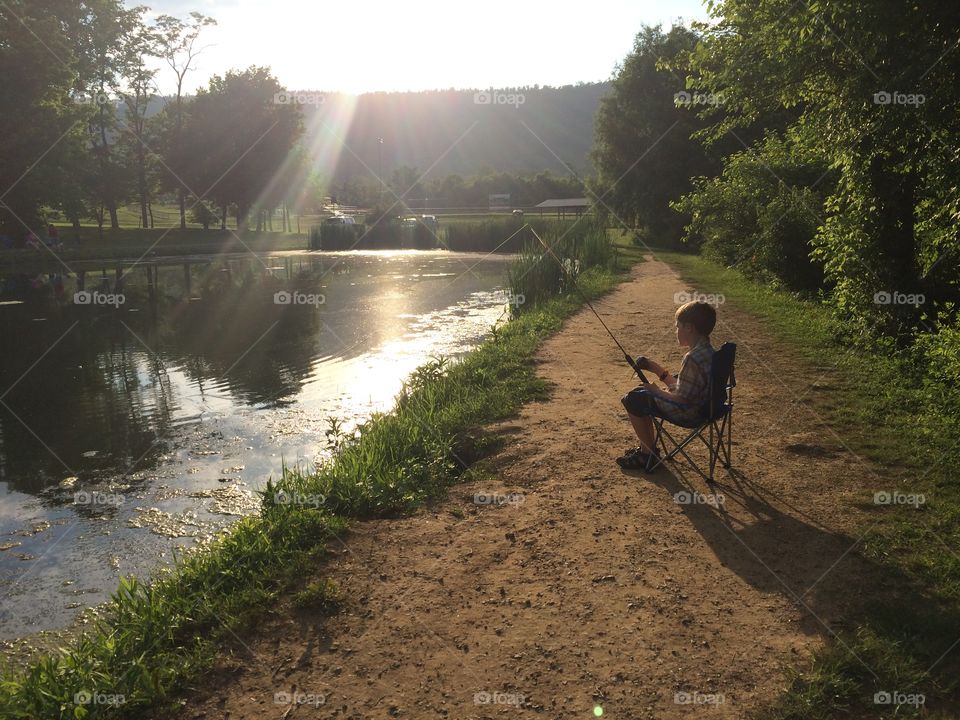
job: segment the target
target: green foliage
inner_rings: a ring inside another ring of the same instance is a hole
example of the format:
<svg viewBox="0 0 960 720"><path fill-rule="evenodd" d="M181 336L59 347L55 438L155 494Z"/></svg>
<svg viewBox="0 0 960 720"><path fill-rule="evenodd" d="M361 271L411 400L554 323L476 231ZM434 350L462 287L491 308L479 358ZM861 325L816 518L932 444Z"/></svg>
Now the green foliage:
<svg viewBox="0 0 960 720"><path fill-rule="evenodd" d="M202 225L205 231L212 225L216 225L220 220L220 215L212 205L205 201L197 201L191 208L188 215L190 221Z"/></svg>
<svg viewBox="0 0 960 720"><path fill-rule="evenodd" d="M812 151L839 174L833 193L827 198L814 242L815 255L832 285L832 299L842 315L861 328L871 327L890 334L913 332L957 295L956 263L949 279L941 263L957 257L957 195L960 173L955 146L950 139L960 135L960 119L953 100L960 75L960 56L952 52L960 11L954 2L903 3L890 0L875 4L868 14L853 0L834 0L817 4L816 8L783 0L726 0L713 4L714 23L701 27L703 41L689 57L697 89L725 95L724 113L707 134L714 139L733 134L771 112L795 111L794 131L808 139ZM927 307L876 303L877 292L926 295ZM929 273L940 262L939 275Z"/></svg>
<svg viewBox="0 0 960 720"><path fill-rule="evenodd" d="M618 222L646 229L660 246L678 240L684 219L671 211L669 204L691 189L691 177L713 175L717 169L715 161L710 160L700 144L691 139L691 135L705 125L696 112L700 105L685 106L674 98L687 89L683 70L671 67L670 63L695 46L698 35L678 24L665 34L659 27L644 27L636 38L634 47L617 72L610 95L603 99L596 118L595 143L592 155L597 173L590 189L614 215Z"/></svg>
<svg viewBox="0 0 960 720"><path fill-rule="evenodd" d="M294 596L293 603L299 607L317 610L326 614L334 614L340 609L344 600L335 582L330 579L319 579L311 582L301 591Z"/></svg>
<svg viewBox="0 0 960 720"><path fill-rule="evenodd" d="M327 538L342 530L344 523L319 510L288 505L265 510L260 517L242 519L227 533L203 549L180 556L175 567L147 583L124 577L95 627L58 654L46 656L28 667L22 674L5 677L0 687L0 718L75 718L77 708L89 711L89 717L125 718L169 695L211 659L217 642L249 620L252 612L276 600ZM77 700L84 692L124 698L119 703L85 705Z"/></svg>
<svg viewBox="0 0 960 720"><path fill-rule="evenodd" d="M691 219L685 230L684 241L710 258L725 265L738 267L752 276L781 283L792 289L814 291L822 287L824 278L821 264L811 260L812 242L818 229L825 195L830 192L831 180L822 160L804 153L795 141L769 135L753 149L736 153L727 158L722 175L716 178L697 178L694 190L672 206Z"/></svg>
<svg viewBox="0 0 960 720"><path fill-rule="evenodd" d="M277 184L272 182L284 168L285 160L304 129L299 105L275 102L284 90L267 68L251 67L242 71L228 71L225 75L212 77L207 88L199 90L190 105L181 140L183 156L178 163L180 178L191 188L210 189L210 197L220 205L228 203L237 205L238 229L244 229L255 201L261 207L277 207L281 201Z"/></svg>

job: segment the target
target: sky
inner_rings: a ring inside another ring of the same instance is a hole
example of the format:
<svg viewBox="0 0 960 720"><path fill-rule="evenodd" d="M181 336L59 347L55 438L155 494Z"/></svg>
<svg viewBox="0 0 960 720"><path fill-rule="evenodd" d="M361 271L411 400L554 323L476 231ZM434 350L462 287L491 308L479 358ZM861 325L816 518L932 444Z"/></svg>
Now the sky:
<svg viewBox="0 0 960 720"><path fill-rule="evenodd" d="M634 38L643 24L670 26L678 21L706 20L706 11L700 0L598 0L583 2L535 0L410 0L401 3L384 0L346 0L342 2L280 0L143 0L141 4L127 0L127 5L147 4L153 12L185 16L193 9L215 18L219 25L205 30L199 43L204 48L185 84L189 93L214 74L255 65L268 66L287 89L353 93L454 88L502 88L537 84L553 86L609 80L616 66L632 48ZM156 77L162 94L174 89L170 68Z"/></svg>

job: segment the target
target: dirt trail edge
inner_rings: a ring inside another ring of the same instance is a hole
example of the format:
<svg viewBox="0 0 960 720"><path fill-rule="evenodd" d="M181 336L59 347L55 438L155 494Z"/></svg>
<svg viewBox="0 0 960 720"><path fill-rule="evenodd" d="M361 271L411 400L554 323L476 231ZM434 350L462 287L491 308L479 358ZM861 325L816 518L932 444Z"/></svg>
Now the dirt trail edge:
<svg viewBox="0 0 960 720"><path fill-rule="evenodd" d="M782 692L787 664L804 666L812 652L855 618L857 598L869 594L875 573L855 554L856 494L880 482L802 400L824 390L823 379L797 365L754 318L725 303L712 339L739 343L732 474L718 469L718 485L713 491L683 464L669 465L651 475L620 470L613 459L635 442L618 398L633 385L629 371L590 311L579 312L540 350L538 371L556 386L550 401L526 405L518 418L494 427L509 439L492 463L495 480L457 485L442 505L405 519L358 523L323 571L343 589L347 607L333 618L285 610L239 641L189 700L181 718L556 718L604 718L744 717ZM682 352L674 337L675 295L689 289L667 265L652 259L633 268L633 278L595 305L630 352L655 357L676 372ZM509 496L503 505L476 502L495 493Z"/></svg>

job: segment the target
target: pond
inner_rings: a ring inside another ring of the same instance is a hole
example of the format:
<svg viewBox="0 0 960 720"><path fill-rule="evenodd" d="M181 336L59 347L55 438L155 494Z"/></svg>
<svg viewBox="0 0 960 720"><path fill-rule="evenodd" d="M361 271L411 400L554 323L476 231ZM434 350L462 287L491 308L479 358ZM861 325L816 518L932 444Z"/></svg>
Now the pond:
<svg viewBox="0 0 960 720"><path fill-rule="evenodd" d="M286 465L310 466L330 451L326 434L334 417L348 430L375 412L389 409L406 376L433 356L455 357L473 348L506 313L506 297L501 287L510 257L436 251L373 251L201 259L186 268L174 263L141 273L138 266L118 286L112 269L85 273L84 296L76 296L77 277L4 277L6 293L0 307L0 627L0 640L69 625L83 610L107 600L122 575L145 577L183 548L197 545L260 505L255 492Z"/></svg>

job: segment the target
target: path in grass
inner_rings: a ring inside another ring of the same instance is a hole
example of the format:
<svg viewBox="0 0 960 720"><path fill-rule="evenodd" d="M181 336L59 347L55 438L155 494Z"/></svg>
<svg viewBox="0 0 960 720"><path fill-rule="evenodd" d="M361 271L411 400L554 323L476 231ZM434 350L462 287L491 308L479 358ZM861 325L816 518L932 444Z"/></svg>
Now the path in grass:
<svg viewBox="0 0 960 720"><path fill-rule="evenodd" d="M704 710L713 717L740 718L778 696L787 683L786 666L804 667L813 651L834 634L856 623L858 599L878 591L875 572L855 553L856 502L882 481L800 400L829 390L829 376L801 366L751 318L729 303L722 306L713 344L731 340L739 344L734 443L735 473L720 472L714 492L684 466L672 465L652 475L621 471L613 459L634 442L618 399L631 385L630 373L589 311L578 312L541 350L539 371L556 386L550 401L526 405L519 417L496 427L507 443L470 482L453 489L447 502L409 518L358 523L320 573L332 577L346 596L344 610L332 618L283 606L253 634L244 635L187 702L182 718L383 718L594 717L598 706L607 718L673 718ZM630 351L663 360L676 371L681 355L673 331L674 294L688 288L666 264L652 260L634 267L634 279L595 304ZM673 497L680 492L723 495L719 504L679 504ZM503 506L476 504L475 493L517 494Z"/></svg>

